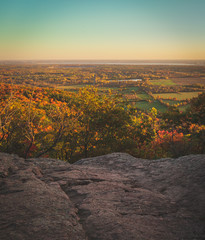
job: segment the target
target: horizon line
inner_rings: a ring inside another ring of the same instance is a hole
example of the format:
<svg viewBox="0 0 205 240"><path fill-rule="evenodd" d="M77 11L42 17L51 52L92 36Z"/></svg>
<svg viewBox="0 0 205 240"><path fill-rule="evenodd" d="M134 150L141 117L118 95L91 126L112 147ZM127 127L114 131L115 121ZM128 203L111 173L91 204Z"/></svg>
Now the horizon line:
<svg viewBox="0 0 205 240"><path fill-rule="evenodd" d="M64 58L60 59L59 58L55 59L48 59L44 58L46 59L0 59L0 62L5 61L9 62L16 61L22 62L37 61L41 62L46 61L118 61L116 62L125 61L205 61L205 57L204 59L183 59L185 58L179 59L159 59L161 58L157 59L62 59Z"/></svg>

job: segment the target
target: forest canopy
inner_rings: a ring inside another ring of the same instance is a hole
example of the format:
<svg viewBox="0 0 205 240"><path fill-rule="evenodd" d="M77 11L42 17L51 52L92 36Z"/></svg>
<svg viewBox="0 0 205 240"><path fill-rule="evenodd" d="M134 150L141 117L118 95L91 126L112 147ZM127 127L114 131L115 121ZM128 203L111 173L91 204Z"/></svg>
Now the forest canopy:
<svg viewBox="0 0 205 240"><path fill-rule="evenodd" d="M103 94L98 88L92 87L81 88L76 92L70 92L48 88L28 87L1 83L0 86L0 151L10 153L14 153L26 158L35 157L47 157L58 158L67 161L72 162L84 157L88 157L105 154L116 151L123 152L127 152L137 157L148 158L153 159L161 157L176 157L187 154L194 153L205 153L205 126L204 124L205 108L204 104L205 92L191 100L190 107L186 112L181 112L174 107L170 107L166 113L158 113L155 107L148 113L137 110L124 101L122 97L109 91L109 94Z"/></svg>

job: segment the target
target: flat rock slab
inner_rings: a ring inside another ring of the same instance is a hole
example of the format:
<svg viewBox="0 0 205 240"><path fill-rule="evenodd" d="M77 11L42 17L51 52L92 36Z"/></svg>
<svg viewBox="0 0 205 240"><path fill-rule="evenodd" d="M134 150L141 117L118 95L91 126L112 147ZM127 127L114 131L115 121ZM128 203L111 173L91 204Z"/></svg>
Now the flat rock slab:
<svg viewBox="0 0 205 240"><path fill-rule="evenodd" d="M72 165L59 160L49 159L31 159L25 160L14 155L0 153L0 240L82 240L183 240L201 240L205 238L205 155L190 155L175 159L146 160L138 159L123 153L115 153L93 158L83 159Z"/></svg>

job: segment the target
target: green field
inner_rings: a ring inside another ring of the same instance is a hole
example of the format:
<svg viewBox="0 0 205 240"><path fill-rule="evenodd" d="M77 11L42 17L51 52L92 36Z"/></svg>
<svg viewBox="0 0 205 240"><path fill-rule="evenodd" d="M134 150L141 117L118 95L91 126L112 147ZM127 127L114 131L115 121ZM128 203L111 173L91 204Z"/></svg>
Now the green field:
<svg viewBox="0 0 205 240"><path fill-rule="evenodd" d="M150 83L153 85L159 85L168 86L175 85L177 84L172 81L173 80L167 79L160 79L158 80L150 80Z"/></svg>
<svg viewBox="0 0 205 240"><path fill-rule="evenodd" d="M182 101L176 100L164 99L163 102L165 103L169 103L171 106L177 104L181 102Z"/></svg>
<svg viewBox="0 0 205 240"><path fill-rule="evenodd" d="M175 98L178 100L183 100L190 99L194 97L196 97L202 92L181 92L179 93L162 93L152 94L156 97L161 97L162 99Z"/></svg>
<svg viewBox="0 0 205 240"><path fill-rule="evenodd" d="M115 90L113 91L118 91L122 90L118 87L96 87L101 91L106 91L113 90L111 91Z"/></svg>
<svg viewBox="0 0 205 240"><path fill-rule="evenodd" d="M167 107L159 102L159 101L156 100L154 101L151 103L150 103L146 101L139 101L135 103L135 107L136 107L142 110L149 111L154 107L155 108L160 112L165 112L167 109Z"/></svg>
<svg viewBox="0 0 205 240"><path fill-rule="evenodd" d="M178 107L179 111L183 111L182 112L186 111L186 110L190 105L191 104L186 104L188 105L180 106Z"/></svg>
<svg viewBox="0 0 205 240"><path fill-rule="evenodd" d="M132 93L134 91L138 91L139 89L139 87L135 87L131 86L129 88L129 86L125 88L122 88L122 92L125 93Z"/></svg>
<svg viewBox="0 0 205 240"><path fill-rule="evenodd" d="M152 98L146 93L137 93L136 95L142 100L151 100Z"/></svg>

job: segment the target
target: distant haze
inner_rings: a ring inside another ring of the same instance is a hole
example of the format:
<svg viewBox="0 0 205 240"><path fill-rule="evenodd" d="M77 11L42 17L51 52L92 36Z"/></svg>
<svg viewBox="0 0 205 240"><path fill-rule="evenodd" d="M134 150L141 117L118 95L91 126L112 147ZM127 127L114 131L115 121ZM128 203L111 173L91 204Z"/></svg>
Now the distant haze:
<svg viewBox="0 0 205 240"><path fill-rule="evenodd" d="M181 59L179 60L188 59L192 60L199 59L205 59L205 13L204 15L205 4L205 0L105 0L101 1L93 0L8 0L1 1L0 10L0 60L47 60L64 59L64 61L72 60L92 60L99 59L108 61L113 59L118 60L153 59Z"/></svg>
<svg viewBox="0 0 205 240"><path fill-rule="evenodd" d="M164 65L189 66L193 66L195 65L200 66L204 66L205 64L205 60L173 60L169 59L171 60L0 60L0 65L3 64L21 64L19 65L26 64L38 64L43 65L41 64L58 65L64 65L67 67L71 67L75 66L76 67L100 65Z"/></svg>

